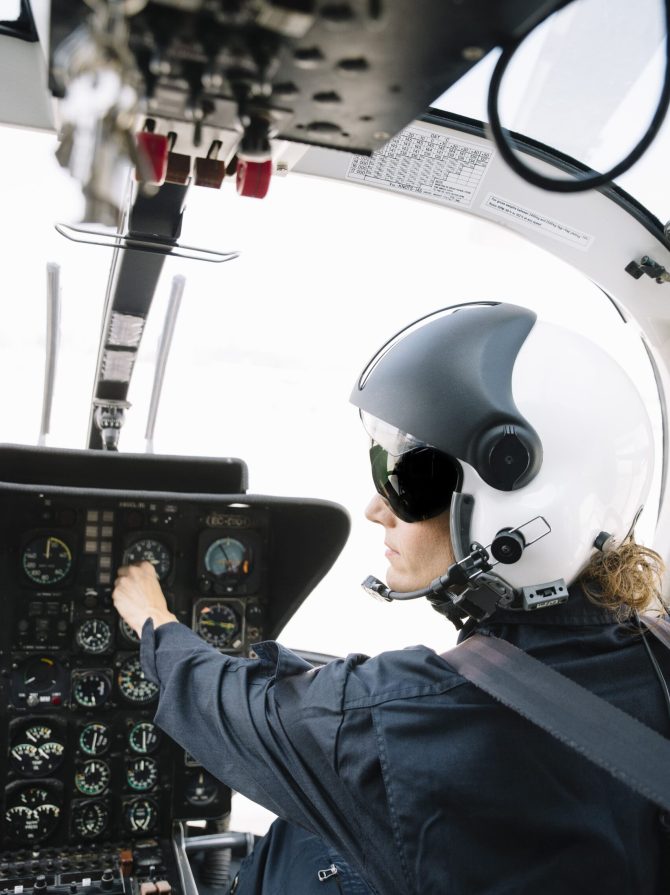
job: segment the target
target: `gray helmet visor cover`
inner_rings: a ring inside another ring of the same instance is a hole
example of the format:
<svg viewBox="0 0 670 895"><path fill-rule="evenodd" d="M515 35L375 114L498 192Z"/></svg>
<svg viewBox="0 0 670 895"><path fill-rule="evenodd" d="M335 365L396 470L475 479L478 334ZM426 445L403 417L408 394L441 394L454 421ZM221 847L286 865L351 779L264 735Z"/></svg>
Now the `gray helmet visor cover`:
<svg viewBox="0 0 670 895"><path fill-rule="evenodd" d="M512 373L517 356L537 318L531 310L508 304L482 303L459 305L439 311L403 330L387 343L367 365L351 394L351 402L362 410L458 460L468 463L488 485L503 491L517 490L531 480L539 470L542 460L542 446L537 433L517 409L512 395Z"/></svg>

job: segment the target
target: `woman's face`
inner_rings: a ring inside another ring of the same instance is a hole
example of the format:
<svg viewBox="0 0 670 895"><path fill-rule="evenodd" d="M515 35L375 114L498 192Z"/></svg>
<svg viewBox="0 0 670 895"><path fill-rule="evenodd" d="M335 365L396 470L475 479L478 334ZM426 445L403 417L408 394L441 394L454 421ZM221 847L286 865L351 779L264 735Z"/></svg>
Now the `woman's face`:
<svg viewBox="0 0 670 895"><path fill-rule="evenodd" d="M376 494L365 509L366 519L384 526L386 555L389 564L386 575L386 581L391 590L406 592L425 588L437 577L445 574L449 566L455 562L451 542L448 510L433 518L424 521L411 523L405 522L396 517L382 498Z"/></svg>

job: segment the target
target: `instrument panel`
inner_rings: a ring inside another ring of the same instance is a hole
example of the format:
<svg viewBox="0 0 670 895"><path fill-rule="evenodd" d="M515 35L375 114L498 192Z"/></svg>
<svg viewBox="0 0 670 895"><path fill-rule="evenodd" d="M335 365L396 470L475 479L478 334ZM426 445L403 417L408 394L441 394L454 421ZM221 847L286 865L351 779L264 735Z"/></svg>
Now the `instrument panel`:
<svg viewBox="0 0 670 895"><path fill-rule="evenodd" d="M173 819L219 819L230 810L230 793L153 724L158 688L144 677L140 666L138 637L117 615L110 596L119 565L147 560L153 564L172 612L212 646L226 653L248 655L253 643L263 639L267 601L268 512L261 506L206 505L187 500L126 500L105 495L17 493L5 500L0 515L2 550L0 562L3 613L0 631L0 690L5 709L0 730L0 772L5 783L0 822L0 841L5 856L19 848L54 848L95 849L169 837Z"/></svg>

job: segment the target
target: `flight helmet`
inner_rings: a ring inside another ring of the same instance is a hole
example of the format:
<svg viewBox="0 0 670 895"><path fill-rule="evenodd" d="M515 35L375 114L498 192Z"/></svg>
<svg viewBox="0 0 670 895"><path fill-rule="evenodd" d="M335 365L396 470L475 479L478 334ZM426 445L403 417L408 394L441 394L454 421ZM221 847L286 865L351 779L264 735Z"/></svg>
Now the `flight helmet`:
<svg viewBox="0 0 670 895"><path fill-rule="evenodd" d="M379 584L371 589L388 599L427 596L448 615L486 617L498 606L531 610L566 600L568 588L606 538L624 539L650 491L654 454L651 424L641 396L628 375L609 353L591 340L564 327L537 319L535 312L514 305L492 302L454 306L419 319L387 342L366 366L350 395L371 438L371 460L374 485L399 518L410 522L427 519L449 509L456 566L424 592L400 595Z"/></svg>

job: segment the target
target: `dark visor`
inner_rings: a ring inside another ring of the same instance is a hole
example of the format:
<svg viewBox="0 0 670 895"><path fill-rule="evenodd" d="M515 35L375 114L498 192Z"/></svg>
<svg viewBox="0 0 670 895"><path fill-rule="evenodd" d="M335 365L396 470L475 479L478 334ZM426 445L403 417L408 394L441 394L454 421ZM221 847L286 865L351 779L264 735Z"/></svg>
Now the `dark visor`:
<svg viewBox="0 0 670 895"><path fill-rule="evenodd" d="M394 514L404 521L411 522L421 521L438 515L449 508L453 493L459 487L460 471L458 465L447 455L431 447L423 446L413 448L398 456L391 455L380 445L373 441L370 450L372 474L376 490L388 503Z"/></svg>

